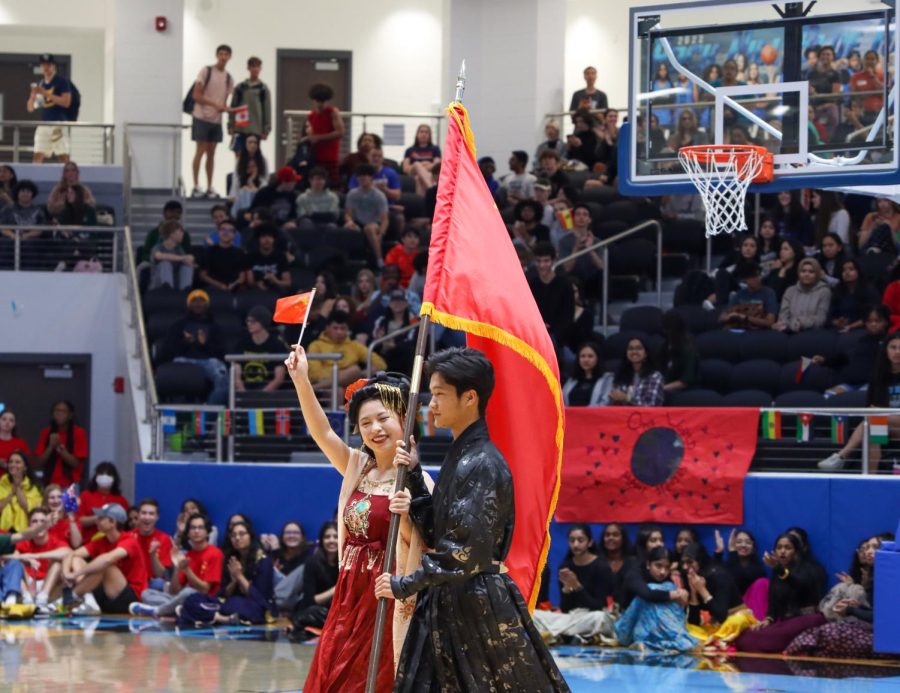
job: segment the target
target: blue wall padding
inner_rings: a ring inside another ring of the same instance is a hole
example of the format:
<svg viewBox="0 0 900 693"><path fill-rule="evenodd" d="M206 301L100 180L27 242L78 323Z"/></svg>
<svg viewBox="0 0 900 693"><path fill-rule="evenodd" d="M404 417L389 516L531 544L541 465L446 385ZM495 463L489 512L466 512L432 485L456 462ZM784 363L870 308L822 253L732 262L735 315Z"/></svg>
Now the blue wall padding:
<svg viewBox="0 0 900 693"><path fill-rule="evenodd" d="M874 649L879 652L892 653L900 653L900 589L900 542L884 546L888 549L876 552L875 615Z"/></svg>
<svg viewBox="0 0 900 693"><path fill-rule="evenodd" d="M324 465L293 466L256 464L148 463L136 465L136 499L148 496L157 498L161 506L160 527L172 532L183 498L195 496L207 505L214 523L223 530L229 513L239 511L249 514L259 531L277 533L286 520L300 520L313 540L322 521L332 518L336 508L341 477L332 467ZM856 545L860 539L896 528L900 503L900 478L822 477L814 475L747 476L744 493L744 525L754 533L762 549L770 549L777 535L789 526L798 525L807 529L815 556L824 564L833 584L835 572L848 570ZM551 526L552 543L549 560L554 575L566 551L566 526L554 522ZM714 546L714 526L696 526L705 545L711 552ZM674 543L677 525L666 525L664 532L669 547ZM558 587L554 578L551 589L551 599L558 604ZM726 542L730 527L719 527ZM599 538L601 525L593 525L595 537ZM629 535L634 538L636 526L629 525ZM895 613L895 622L900 623L899 608ZM880 574L878 584L884 585Z"/></svg>

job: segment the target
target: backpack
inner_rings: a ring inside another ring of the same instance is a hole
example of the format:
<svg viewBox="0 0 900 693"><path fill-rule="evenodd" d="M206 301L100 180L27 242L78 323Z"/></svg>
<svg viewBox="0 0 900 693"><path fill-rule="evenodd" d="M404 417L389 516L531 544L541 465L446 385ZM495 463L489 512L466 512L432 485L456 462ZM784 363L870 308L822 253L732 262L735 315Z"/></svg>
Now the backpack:
<svg viewBox="0 0 900 693"><path fill-rule="evenodd" d="M191 84L183 100L182 110L185 114L192 115L195 104L195 101L193 95L194 83ZM203 84L202 89L204 92L211 78L212 66L207 66L206 71L206 75ZM227 84L229 87L232 83L231 74L227 73Z"/></svg>
<svg viewBox="0 0 900 693"><path fill-rule="evenodd" d="M66 113L66 121L77 121L79 116L81 101L81 96L80 92L73 82L69 81L69 85L70 87L71 99L69 107L65 109Z"/></svg>

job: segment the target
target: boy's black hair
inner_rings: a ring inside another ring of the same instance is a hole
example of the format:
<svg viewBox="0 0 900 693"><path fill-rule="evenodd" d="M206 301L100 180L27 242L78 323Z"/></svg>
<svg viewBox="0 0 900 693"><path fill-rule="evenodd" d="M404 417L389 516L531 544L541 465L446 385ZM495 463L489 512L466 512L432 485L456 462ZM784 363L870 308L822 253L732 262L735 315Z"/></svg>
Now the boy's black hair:
<svg viewBox="0 0 900 693"><path fill-rule="evenodd" d="M440 374L447 383L455 388L458 396L467 391L472 390L478 395L479 416L483 417L489 400L494 388L495 380L493 366L484 353L476 349L465 347L455 347L434 353L427 363L427 370L429 378L436 373Z"/></svg>

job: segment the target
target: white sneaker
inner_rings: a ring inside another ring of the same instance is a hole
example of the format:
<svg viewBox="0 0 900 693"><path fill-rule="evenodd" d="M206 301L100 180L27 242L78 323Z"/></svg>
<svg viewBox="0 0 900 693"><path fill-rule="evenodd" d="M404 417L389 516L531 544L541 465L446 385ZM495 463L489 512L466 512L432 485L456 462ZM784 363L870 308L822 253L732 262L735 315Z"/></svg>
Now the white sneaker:
<svg viewBox="0 0 900 693"><path fill-rule="evenodd" d="M158 615L155 607L148 604L144 604L140 602L133 602L129 604L128 613L134 616L143 616L154 617Z"/></svg>
<svg viewBox="0 0 900 693"><path fill-rule="evenodd" d="M832 471L835 470L840 470L844 468L846 461L838 453L834 453L817 464L819 469Z"/></svg>
<svg viewBox="0 0 900 693"><path fill-rule="evenodd" d="M34 602L37 607L48 607L48 595L43 592L39 592L36 596Z"/></svg>
<svg viewBox="0 0 900 693"><path fill-rule="evenodd" d="M206 195L205 194L200 188L196 187L192 189L191 198L198 199L198 198L202 198Z"/></svg>
<svg viewBox="0 0 900 693"><path fill-rule="evenodd" d="M96 616L101 614L101 611L98 606L87 604L89 603L85 601L71 611L72 615L79 616Z"/></svg>
<svg viewBox="0 0 900 693"><path fill-rule="evenodd" d="M217 199L221 196L212 188L210 188L205 192L205 197L208 199Z"/></svg>
<svg viewBox="0 0 900 693"><path fill-rule="evenodd" d="M27 605L35 604L34 599L30 593L28 592L27 592L23 595L22 600L22 604Z"/></svg>
<svg viewBox="0 0 900 693"><path fill-rule="evenodd" d="M16 593L12 593L5 598L3 602L3 607L8 608L18 603L18 597Z"/></svg>

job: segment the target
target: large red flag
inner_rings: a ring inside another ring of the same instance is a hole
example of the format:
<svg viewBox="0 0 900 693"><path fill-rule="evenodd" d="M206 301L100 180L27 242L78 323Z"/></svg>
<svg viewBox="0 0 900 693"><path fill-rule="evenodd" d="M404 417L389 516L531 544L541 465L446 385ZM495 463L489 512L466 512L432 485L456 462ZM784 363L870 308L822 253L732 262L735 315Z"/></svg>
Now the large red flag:
<svg viewBox="0 0 900 693"><path fill-rule="evenodd" d="M549 548L548 527L558 496L562 457L564 417L558 367L552 342L528 285L508 233L477 164L474 141L465 108L456 102L449 107L449 126L441 170L431 240L422 314L445 326L466 331L468 345L483 351L495 367L496 387L487 410L487 421L493 442L506 457L514 477L516 524L511 550L506 561L512 577L532 609L536 603L540 576Z"/></svg>

